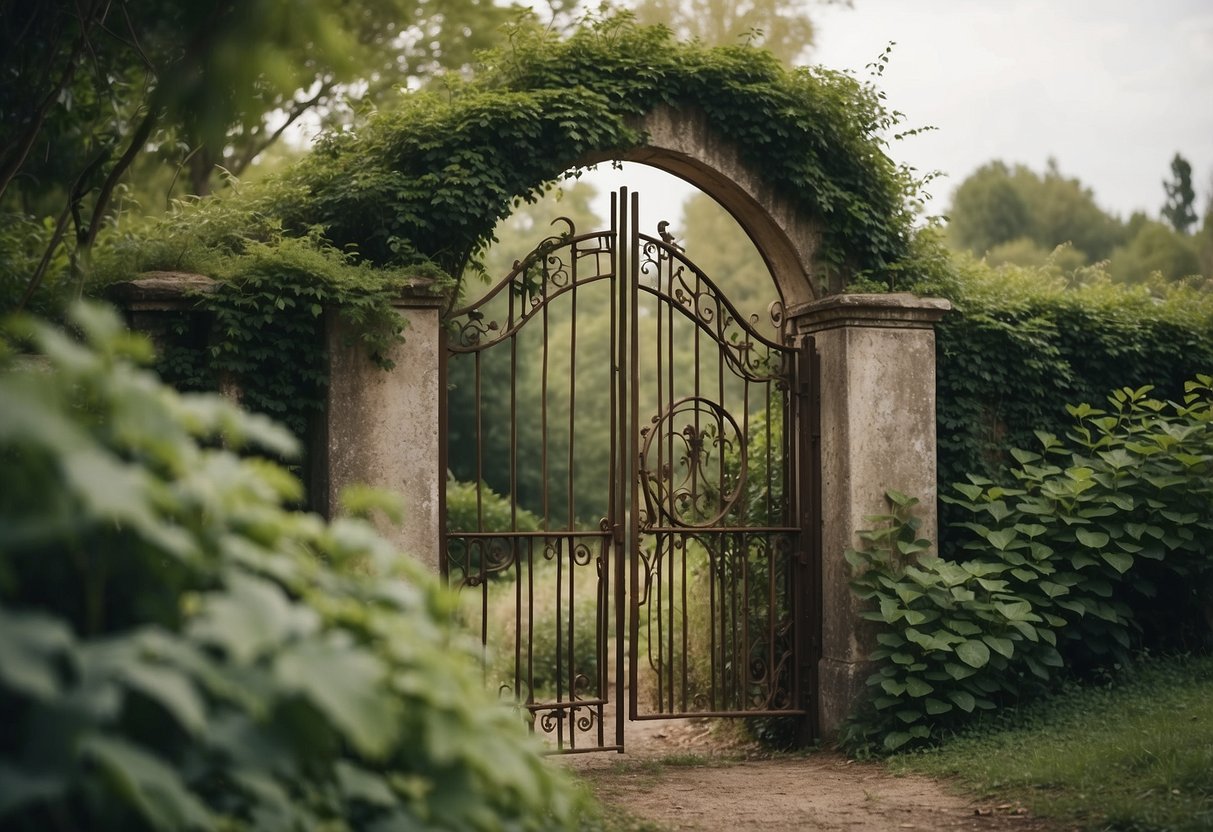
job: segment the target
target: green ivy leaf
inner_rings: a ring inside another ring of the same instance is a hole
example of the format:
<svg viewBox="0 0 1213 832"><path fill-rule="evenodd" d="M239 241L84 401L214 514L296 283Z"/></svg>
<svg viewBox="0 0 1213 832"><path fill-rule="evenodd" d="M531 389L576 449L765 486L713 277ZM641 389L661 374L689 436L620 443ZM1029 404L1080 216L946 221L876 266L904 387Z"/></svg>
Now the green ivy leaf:
<svg viewBox="0 0 1213 832"><path fill-rule="evenodd" d="M321 643L310 641L292 645L280 653L274 665L274 672L281 684L304 695L341 730L349 741L365 755L379 757L387 753L396 739L399 729L397 706L382 686L386 676L385 668L374 655L329 641Z"/></svg>

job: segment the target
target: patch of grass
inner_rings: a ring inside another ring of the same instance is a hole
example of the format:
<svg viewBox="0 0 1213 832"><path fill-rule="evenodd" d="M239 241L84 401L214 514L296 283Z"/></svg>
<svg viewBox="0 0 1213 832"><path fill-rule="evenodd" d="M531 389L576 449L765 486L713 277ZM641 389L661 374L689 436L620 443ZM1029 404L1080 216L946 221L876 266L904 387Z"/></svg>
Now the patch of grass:
<svg viewBox="0 0 1213 832"><path fill-rule="evenodd" d="M598 814L582 819L581 832L668 832L668 828L637 817L625 811L613 806L601 805Z"/></svg>
<svg viewBox="0 0 1213 832"><path fill-rule="evenodd" d="M1038 816L1066 821L1084 828L1122 832L1188 832L1213 829L1213 656L1147 660L1133 665L1106 683L1071 688L1062 694L955 737L939 748L895 757L890 762L894 770L954 778L968 790L1021 802Z"/></svg>
<svg viewBox="0 0 1213 832"><path fill-rule="evenodd" d="M729 760L692 753L673 753L659 757L619 760L611 765L609 770L613 774L637 774L660 775L666 768L688 768L717 766L726 764Z"/></svg>

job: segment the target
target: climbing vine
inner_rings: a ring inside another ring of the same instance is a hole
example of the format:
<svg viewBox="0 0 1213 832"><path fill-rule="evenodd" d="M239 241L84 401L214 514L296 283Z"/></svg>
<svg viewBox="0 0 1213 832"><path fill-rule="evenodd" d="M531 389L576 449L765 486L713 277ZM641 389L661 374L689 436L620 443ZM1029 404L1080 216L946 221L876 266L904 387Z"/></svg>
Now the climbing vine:
<svg viewBox="0 0 1213 832"><path fill-rule="evenodd" d="M876 91L848 75L817 68L786 69L766 50L749 46L714 48L676 42L663 27L641 27L625 15L593 20L564 41L535 28L517 27L507 47L488 55L476 79L424 94L408 94L396 110L375 114L363 128L329 135L287 178L292 196L281 208L286 225L321 224L336 246L356 246L361 256L378 264L403 265L428 260L457 276L492 239L492 230L519 199L532 200L579 161L623 152L643 144L645 137L628 121L661 105L701 111L720 134L732 138L746 162L800 206L824 220L824 260L841 273L884 276L907 257L912 224L907 202L913 184L884 153L882 135L898 118L884 108Z"/></svg>

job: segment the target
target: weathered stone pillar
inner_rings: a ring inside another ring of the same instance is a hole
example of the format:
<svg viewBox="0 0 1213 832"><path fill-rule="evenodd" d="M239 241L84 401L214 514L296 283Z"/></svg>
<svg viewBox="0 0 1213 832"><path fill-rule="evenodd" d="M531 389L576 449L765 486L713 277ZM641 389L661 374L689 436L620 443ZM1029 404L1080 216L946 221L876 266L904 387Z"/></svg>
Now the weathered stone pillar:
<svg viewBox="0 0 1213 832"><path fill-rule="evenodd" d="M440 315L444 299L434 295L427 284L404 293L394 307L407 323L403 344L397 345L388 356L394 363L394 369L385 372L371 360L356 331L333 310L327 314L326 338L329 357L329 382L327 406L313 451L319 458L314 468L322 481L312 483L322 511L329 515L338 507L341 491L348 485L364 484L397 492L404 498L405 516L400 526L381 520L378 529L401 550L437 571L439 563L440 527L440 494L445 482L441 442L443 431L441 408L444 397L440 385L441 330Z"/></svg>
<svg viewBox="0 0 1213 832"><path fill-rule="evenodd" d="M835 295L793 310L798 333L814 337L820 361L820 423L822 526L822 654L819 662L818 719L823 736L831 737L865 691L871 665L867 657L875 646L873 627L861 618L862 605L850 590L851 571L843 552L860 544L856 532L871 526L866 516L887 513L886 491L897 490L920 499L921 536L937 541L936 493L935 324L951 307L946 300L915 297L907 294L851 295Z"/></svg>

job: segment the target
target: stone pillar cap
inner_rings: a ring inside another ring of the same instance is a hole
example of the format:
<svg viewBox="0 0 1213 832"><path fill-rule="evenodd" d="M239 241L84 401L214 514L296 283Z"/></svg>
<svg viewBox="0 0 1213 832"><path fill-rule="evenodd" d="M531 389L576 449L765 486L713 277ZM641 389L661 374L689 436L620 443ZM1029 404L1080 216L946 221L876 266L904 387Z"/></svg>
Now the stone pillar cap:
<svg viewBox="0 0 1213 832"><path fill-rule="evenodd" d="M795 319L798 331L809 333L846 326L913 329L930 328L952 308L951 302L943 298L921 297L904 293L846 294L831 295L813 302L796 306L789 310L789 317Z"/></svg>
<svg viewBox="0 0 1213 832"><path fill-rule="evenodd" d="M169 271L153 271L143 273L135 279L112 284L105 289L106 295L126 308L135 311L184 309L194 305L197 295L215 292L218 282L201 274Z"/></svg>

